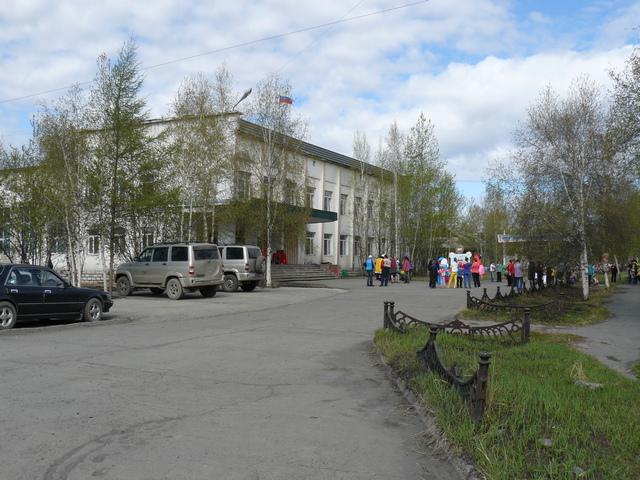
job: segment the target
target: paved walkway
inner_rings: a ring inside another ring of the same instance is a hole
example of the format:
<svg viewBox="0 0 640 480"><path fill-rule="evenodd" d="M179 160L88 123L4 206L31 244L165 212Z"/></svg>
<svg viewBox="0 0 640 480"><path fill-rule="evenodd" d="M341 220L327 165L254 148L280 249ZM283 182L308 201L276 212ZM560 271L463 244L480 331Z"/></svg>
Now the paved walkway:
<svg viewBox="0 0 640 480"><path fill-rule="evenodd" d="M579 349L593 356L606 365L620 372L629 377L634 378L631 369L634 363L640 360L640 286L622 284L612 297L611 302L608 306L612 314L612 318L602 323L586 326L564 327L555 327L548 330L574 334L584 337L584 341L578 344Z"/></svg>
<svg viewBox="0 0 640 480"><path fill-rule="evenodd" d="M386 377L372 351L372 333L382 325L382 300L393 299L402 307L432 321L442 320L464 305L465 291L430 291L423 282L368 288L357 278L334 283L343 290L283 288L250 293L220 294L210 300L197 296L177 302L149 295L118 299L109 320L93 325L77 324L20 328L0 334L0 360L4 372L0 394L0 417L3 427L2 478L17 480L154 479L180 480L201 479L245 480L264 479L385 479L461 479L460 473L425 441L423 424Z"/></svg>

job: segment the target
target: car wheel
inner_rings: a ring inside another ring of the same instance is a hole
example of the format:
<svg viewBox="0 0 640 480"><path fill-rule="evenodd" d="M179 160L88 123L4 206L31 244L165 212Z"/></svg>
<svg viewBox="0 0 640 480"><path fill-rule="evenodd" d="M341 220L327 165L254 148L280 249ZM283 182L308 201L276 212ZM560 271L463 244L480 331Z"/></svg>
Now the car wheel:
<svg viewBox="0 0 640 480"><path fill-rule="evenodd" d="M207 298L214 297L216 294L216 287L214 286L207 286L205 287L200 287L200 292L203 297Z"/></svg>
<svg viewBox="0 0 640 480"><path fill-rule="evenodd" d="M164 293L164 289L160 288L157 288L153 287L155 288L150 288L151 293L155 295L160 295Z"/></svg>
<svg viewBox="0 0 640 480"><path fill-rule="evenodd" d="M11 303L7 302L0 302L0 329L8 329L13 328L16 322L17 318L17 313L15 307Z"/></svg>
<svg viewBox="0 0 640 480"><path fill-rule="evenodd" d="M119 295L125 297L131 294L132 290L130 281L125 275L118 277L116 284L116 289Z"/></svg>
<svg viewBox="0 0 640 480"><path fill-rule="evenodd" d="M237 290L238 286L238 281L236 276L232 274L226 274L224 277L223 286L223 290L226 292L234 292Z"/></svg>
<svg viewBox="0 0 640 480"><path fill-rule="evenodd" d="M101 320L103 311L102 304L99 299L94 298L90 298L85 305L83 319L88 322L95 322Z"/></svg>
<svg viewBox="0 0 640 480"><path fill-rule="evenodd" d="M249 282L241 284L241 289L245 292L249 292L254 291L257 285L257 282Z"/></svg>
<svg viewBox="0 0 640 480"><path fill-rule="evenodd" d="M183 296L183 289L178 279L172 278L168 280L166 287L166 292L169 299L175 300L180 300Z"/></svg>

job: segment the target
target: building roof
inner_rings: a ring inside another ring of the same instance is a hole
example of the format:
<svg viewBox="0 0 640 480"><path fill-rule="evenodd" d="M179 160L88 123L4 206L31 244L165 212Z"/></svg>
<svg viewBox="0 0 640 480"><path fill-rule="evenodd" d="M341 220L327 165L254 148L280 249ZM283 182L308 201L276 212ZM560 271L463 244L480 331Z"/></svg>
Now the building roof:
<svg viewBox="0 0 640 480"><path fill-rule="evenodd" d="M300 141L300 150L304 155L358 171L364 166L364 172L371 175L385 173L390 173L382 168L324 148L304 141ZM241 134L245 134L257 138L262 138L262 134L264 127L240 118L238 124L238 129Z"/></svg>
<svg viewBox="0 0 640 480"><path fill-rule="evenodd" d="M366 174L373 175L390 174L390 172L377 166L361 161L349 156L303 141L299 141L300 150L304 155L357 171L363 167ZM264 127L249 121L239 118L238 121L238 132L259 139L263 138ZM197 118L194 116L186 116L184 117L173 117L154 119L150 119L144 123L148 125L170 123ZM215 114L212 116L221 116L234 117L242 115L240 112L234 111L220 114ZM291 138L292 141L299 142L295 139Z"/></svg>

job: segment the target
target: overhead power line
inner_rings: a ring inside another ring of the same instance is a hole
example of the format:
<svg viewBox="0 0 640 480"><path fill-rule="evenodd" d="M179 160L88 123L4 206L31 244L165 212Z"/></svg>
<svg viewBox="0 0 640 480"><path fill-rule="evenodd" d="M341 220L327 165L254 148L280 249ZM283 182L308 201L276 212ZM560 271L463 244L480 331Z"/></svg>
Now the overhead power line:
<svg viewBox="0 0 640 480"><path fill-rule="evenodd" d="M302 33L320 29L365 18L384 14L422 4L426 3L430 0L421 0L368 13L340 19L283 33L272 35L211 50L192 55L163 62L140 68L145 71L181 62L193 59L244 47L282 38ZM0 100L0 104L12 102L69 89L75 86L87 85L94 82L90 81L79 82L72 85L50 89L26 95Z"/></svg>

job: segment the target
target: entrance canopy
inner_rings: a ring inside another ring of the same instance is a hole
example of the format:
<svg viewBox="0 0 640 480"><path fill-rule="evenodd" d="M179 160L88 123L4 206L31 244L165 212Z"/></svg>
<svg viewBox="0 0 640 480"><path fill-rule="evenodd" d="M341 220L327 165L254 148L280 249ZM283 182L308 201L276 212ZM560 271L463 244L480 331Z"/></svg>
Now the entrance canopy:
<svg viewBox="0 0 640 480"><path fill-rule="evenodd" d="M337 221L337 213L330 211L315 209L311 209L308 221L309 224L326 223Z"/></svg>

